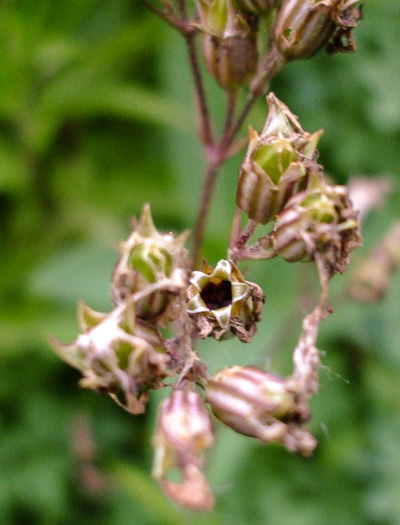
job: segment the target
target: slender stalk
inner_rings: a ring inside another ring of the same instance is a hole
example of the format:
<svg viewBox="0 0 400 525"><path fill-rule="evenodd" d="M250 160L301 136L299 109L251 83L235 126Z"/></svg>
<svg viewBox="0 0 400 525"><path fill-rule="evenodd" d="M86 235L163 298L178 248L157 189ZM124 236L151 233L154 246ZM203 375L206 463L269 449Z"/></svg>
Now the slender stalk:
<svg viewBox="0 0 400 525"><path fill-rule="evenodd" d="M273 48L272 50L267 53L262 63L258 73L252 82L250 92L246 103L239 116L237 121L233 126L227 138L226 142L230 144L242 126L257 100L262 94L267 92L269 83L271 80L283 66L285 62L282 56Z"/></svg>
<svg viewBox="0 0 400 525"><path fill-rule="evenodd" d="M190 65L194 81L200 121L199 122L199 134L203 144L210 145L214 143L213 133L206 96L197 54L195 39L197 33L191 33L184 36L187 44Z"/></svg>
<svg viewBox="0 0 400 525"><path fill-rule="evenodd" d="M203 191L193 236L194 240L192 261L192 265L195 269L200 261L201 250L204 236L204 232L212 195L214 190L217 172L218 171L219 163L214 163L210 162L208 167L204 183Z"/></svg>
<svg viewBox="0 0 400 525"><path fill-rule="evenodd" d="M230 252L231 254L236 247L240 237L241 229L241 218L242 210L238 207L237 206L235 213L233 221L231 230L229 248L230 248Z"/></svg>
<svg viewBox="0 0 400 525"><path fill-rule="evenodd" d="M180 18L172 8L167 10L154 6L150 0L144 0L145 5L155 14L161 18L165 21L172 27L176 29L183 35L196 31L193 27L191 27L187 18Z"/></svg>
<svg viewBox="0 0 400 525"><path fill-rule="evenodd" d="M246 227L237 244L240 247L244 247L247 242L255 231L258 225L258 223L257 222L250 219Z"/></svg>
<svg viewBox="0 0 400 525"><path fill-rule="evenodd" d="M229 144L233 141L234 138L241 128L245 120L251 111L255 103L259 96L259 95L251 91L249 95L245 105L240 114L237 121L233 126L225 141Z"/></svg>
<svg viewBox="0 0 400 525"><path fill-rule="evenodd" d="M223 150L225 143L229 136L231 128L233 124L234 115L238 98L238 91L227 91L227 111L224 128L222 137L220 143Z"/></svg>

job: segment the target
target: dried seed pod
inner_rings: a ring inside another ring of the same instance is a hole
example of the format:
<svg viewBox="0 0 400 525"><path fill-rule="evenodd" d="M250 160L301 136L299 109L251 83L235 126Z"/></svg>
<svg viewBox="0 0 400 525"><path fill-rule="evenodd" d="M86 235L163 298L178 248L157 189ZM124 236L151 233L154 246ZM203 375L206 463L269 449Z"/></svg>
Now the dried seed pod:
<svg viewBox="0 0 400 525"><path fill-rule="evenodd" d="M248 214L249 218L264 225L274 219L276 214L280 212L290 197L304 188L307 174L314 165L317 154L316 147L322 131L311 134L303 131L297 119L282 102L277 99L274 94L270 93L267 98L269 113L265 126L260 136L251 128L248 149L240 170L240 175L237 192L237 205Z"/></svg>
<svg viewBox="0 0 400 525"><path fill-rule="evenodd" d="M296 402L294 393L290 391L285 380L264 370L251 366L234 366L220 371L212 378L208 382L206 401L210 403L214 414L219 420L239 433L259 439L265 443L278 442L283 443L291 452L298 452L305 456L310 455L316 444L316 440L305 430L300 425L299 415L296 409Z"/></svg>
<svg viewBox="0 0 400 525"><path fill-rule="evenodd" d="M232 261L220 260L214 270L203 260L202 271L193 271L188 292L188 302L187 309L200 338L212 336L218 339L227 339L235 335L243 342L251 342L256 329L256 323L261 320L261 311L264 300L264 295L260 287L254 283L245 280L241 272Z"/></svg>
<svg viewBox="0 0 400 525"><path fill-rule="evenodd" d="M149 205L144 205L139 223L134 222L134 230L129 239L120 245L121 256L113 272L111 298L115 305L123 304L130 300L133 294L150 290L151 286L164 282L168 279L170 286L147 294L136 302L136 315L140 318L147 320L155 320L160 325L164 325L170 320L172 313L170 308L176 296L176 290L181 289L186 286L185 258L186 254L184 244L188 236L188 231L176 237L171 233L162 234L157 231L153 222Z"/></svg>
<svg viewBox="0 0 400 525"><path fill-rule="evenodd" d="M288 262L307 261L312 261L318 253L323 260L329 274L332 275L337 272L343 273L349 262L349 255L361 242L357 214L354 210L350 201L347 197L347 189L343 186L329 186L321 179L319 174L315 172L311 177L307 189L291 198L277 218L272 238L274 251L284 257Z"/></svg>
<svg viewBox="0 0 400 525"><path fill-rule="evenodd" d="M358 20L361 16L360 11L353 6L357 0L285 0L279 10L275 24L274 31L276 45L281 54L288 60L310 58L332 39L333 43L329 48L330 52L344 51L348 52L356 50L351 35L351 29L356 26ZM344 37L347 43L341 42Z"/></svg>
<svg viewBox="0 0 400 525"><path fill-rule="evenodd" d="M249 17L242 14L233 8L230 0L197 0L201 23L197 26L202 32L202 46L205 63L209 72L226 91L234 91L247 84L256 71L258 62L258 30L257 23Z"/></svg>
<svg viewBox="0 0 400 525"><path fill-rule="evenodd" d="M202 38L202 47L206 65L209 72L221 86L228 91L234 91L247 84L254 74L257 66L258 57L257 44L257 34L253 33L245 35L237 35L229 37L221 37L213 35L204 34Z"/></svg>
<svg viewBox="0 0 400 525"><path fill-rule="evenodd" d="M137 411L143 411L144 404L147 400L146 391L150 388L159 388L162 384L162 380L167 374L167 366L169 359L158 331L152 326L136 318L133 304L123 305L117 308L110 314L102 314L93 310L81 302L79 316L83 332L73 344L63 344L53 341L53 346L60 357L69 364L80 371L84 376L80 383L82 387L112 394L121 394L128 404L132 397L138 400Z"/></svg>
<svg viewBox="0 0 400 525"><path fill-rule="evenodd" d="M206 480L201 471L204 465L203 452L214 445L214 435L210 416L201 398L196 392L188 390L176 390L160 405L157 427L153 440L155 451L153 467L153 475L162 485L166 493L173 499L182 505L203 510L210 510L214 503L214 498ZM172 468L179 468L183 474L181 483L175 483L165 478Z"/></svg>

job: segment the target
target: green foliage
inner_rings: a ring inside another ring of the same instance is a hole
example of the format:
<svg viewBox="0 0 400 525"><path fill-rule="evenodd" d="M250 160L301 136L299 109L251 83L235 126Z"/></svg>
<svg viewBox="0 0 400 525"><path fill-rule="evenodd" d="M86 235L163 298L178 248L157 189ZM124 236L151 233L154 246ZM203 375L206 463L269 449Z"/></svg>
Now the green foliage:
<svg viewBox="0 0 400 525"><path fill-rule="evenodd" d="M264 447L217 425L218 445L209 455L208 475L219 500L215 512L205 516L175 508L149 477L156 402L150 404L147 414L133 418L104 398L77 388L78 375L53 356L48 340L51 333L63 340L75 339L74 304L84 298L94 309L109 309L108 290L113 266L117 259L116 243L128 235L130 216L139 214L143 202L150 201L157 229L181 231L193 225L202 184L202 161L194 130L195 117L189 71L185 65L184 42L137 1L7 0L0 7L0 240L3 256L0 261L0 451L0 522L10 524L177 524L184 523L278 525L395 524L400 522L400 488L399 399L400 279L396 275L386 297L373 307L343 300L348 277L335 277L331 303L337 311L323 323L319 345L326 353L311 426L321 443L311 461L295 457L275 446ZM398 49L398 1L369 1L356 34L359 50L354 54L329 57L322 52L311 60L290 63L274 81L273 90L298 115L305 130L326 129L320 144L320 160L338 183L357 173L398 175L400 163L400 123ZM249 263L249 278L263 286L267 296L263 321L251 347L238 342L203 341L199 350L209 363L211 372L232 364L257 364L282 374L290 371L291 350L299 332L302 309L296 298L305 286L316 287L315 276L307 265L290 265L274 260L264 269L263 263ZM205 254L212 265L225 254L234 207L240 154L222 170L209 223ZM399 213L399 186L385 207L372 213L364 225L365 246L354 255L353 263L368 253ZM91 478L74 446L74 424L88 420L95 449ZM259 130L265 118L266 104L261 100L250 120ZM224 99L210 80L216 114ZM166 394L155 392L155 401Z"/></svg>

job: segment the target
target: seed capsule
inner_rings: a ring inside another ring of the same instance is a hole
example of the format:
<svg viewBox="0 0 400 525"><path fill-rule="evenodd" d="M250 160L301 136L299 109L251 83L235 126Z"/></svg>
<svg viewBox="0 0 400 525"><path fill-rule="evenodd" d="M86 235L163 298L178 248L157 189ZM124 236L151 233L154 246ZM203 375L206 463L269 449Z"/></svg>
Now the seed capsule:
<svg viewBox="0 0 400 525"><path fill-rule="evenodd" d="M335 41L330 50L332 52L344 51L348 52L356 49L350 34L351 29L357 24L357 20L361 17L360 11L351 6L357 1L335 0L285 0L279 10L274 29L275 41L278 49L283 56L289 60L310 58L320 49L328 43L330 39ZM343 38L347 40L347 45L342 42Z"/></svg>
<svg viewBox="0 0 400 525"><path fill-rule="evenodd" d="M215 79L226 91L234 91L247 84L254 74L258 63L258 34L257 21L234 9L230 0L197 0L201 23L197 26L202 33L202 45L206 68Z"/></svg>
<svg viewBox="0 0 400 525"><path fill-rule="evenodd" d="M261 320L261 311L264 300L264 295L260 287L254 283L245 280L242 274L232 261L220 260L214 270L204 261L201 271L193 271L190 281L187 309L200 338L212 336L218 339L227 339L235 335L243 342L250 342L256 330L256 323Z"/></svg>
<svg viewBox="0 0 400 525"><path fill-rule="evenodd" d="M210 403L214 414L219 420L234 430L244 435L256 438L265 443L279 442L292 452L298 452L305 456L310 456L316 445L316 440L310 433L301 426L302 421L297 411L295 395L289 388L285 380L264 370L251 366L234 366L222 370L209 380L206 397L206 401Z"/></svg>
<svg viewBox="0 0 400 525"><path fill-rule="evenodd" d="M80 383L82 387L109 393L117 401L115 394L121 394L126 403L133 405L136 398L136 412L143 412L147 397L146 393L149 388L157 388L162 385L162 380L167 374L167 365L169 361L169 357L164 347L158 330L135 317L134 304L122 305L109 314L103 314L94 311L82 303L80 307L80 320L83 331L74 343L68 344L63 344L53 341L53 346L60 357L84 375Z"/></svg>
<svg viewBox="0 0 400 525"><path fill-rule="evenodd" d="M316 147L322 131L311 134L303 131L296 118L283 103L276 98L271 92L266 99L269 105L269 114L263 131L259 137L257 132L251 129L248 149L240 170L240 175L237 192L237 205L248 214L249 218L261 224L265 224L274 219L277 213L281 211L290 197L304 188L307 174L311 167L317 154Z"/></svg>
<svg viewBox="0 0 400 525"><path fill-rule="evenodd" d="M223 88L228 91L234 91L247 84L254 74L256 69L258 60L257 41L257 33L250 33L246 35L237 35L229 37L221 37L213 35L204 34L202 38L202 47L205 61L208 71Z"/></svg>
<svg viewBox="0 0 400 525"><path fill-rule="evenodd" d="M185 279L184 262L186 254L184 244L188 236L187 231L176 238L172 233L162 234L157 231L153 222L149 205L145 205L139 222L134 224L134 230L129 239L120 245L121 256L114 270L112 281L111 297L115 305L126 303L136 292L144 292L144 297L135 302L136 314L139 318L147 320L155 320L160 325L164 325L171 319L168 310L176 295L167 290L161 290L145 294L150 287L168 278L171 282L171 288L174 282L177 289L185 287Z"/></svg>
<svg viewBox="0 0 400 525"><path fill-rule="evenodd" d="M359 233L357 215L347 197L347 189L342 186L328 186L320 177L318 173L312 173L307 189L292 197L277 218L273 234L273 247L275 252L283 257L289 262L305 262L314 260L317 253L321 256L331 276L337 272L343 273L348 265L350 252L360 244L361 240Z"/></svg>

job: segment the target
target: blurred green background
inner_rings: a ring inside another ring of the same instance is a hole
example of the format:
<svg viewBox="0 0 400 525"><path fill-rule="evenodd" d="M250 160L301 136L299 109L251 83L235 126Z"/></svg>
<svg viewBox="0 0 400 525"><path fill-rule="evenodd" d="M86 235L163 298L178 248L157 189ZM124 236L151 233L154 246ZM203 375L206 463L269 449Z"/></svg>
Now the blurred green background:
<svg viewBox="0 0 400 525"><path fill-rule="evenodd" d="M352 271L400 214L398 185L385 206L372 212L363 226L364 246L355 254L349 273L334 279L330 301L336 312L323 323L319 344L324 353L320 392L312 402L313 419L309 425L321 444L309 461L291 455L277 446L266 446L216 425L218 445L209 453L207 474L218 501L214 512L205 515L180 509L166 499L149 475L153 453L150 445L158 402L167 392L156 392L145 415L133 418L108 399L78 388L79 374L60 361L50 349L50 334L65 342L76 338L75 305L82 298L94 309L110 309L109 282L117 257L116 244L129 234L130 216L138 216L143 202L150 202L158 229L180 231L193 226L202 185L202 158L196 137L191 80L185 60L185 46L177 34L144 8L140 0L3 0L0 9L0 266L0 523L6 525L33 524L138 524L244 524L267 525L400 524L400 275L395 275L385 298L377 305L359 304L346 298L346 287ZM312 59L291 64L273 81L272 90L292 109L307 131L326 129L320 144L320 160L337 183L343 183L352 175L400 174L400 64L398 51L400 6L397 0L369 1L364 7L364 19L355 32L359 49L355 54L329 57L323 52ZM280 374L290 373L292 349L300 330L303 311L299 296L309 289L317 291L312 267L274 261L247 265L249 278L262 285L267 295L263 322L253 343L203 341L198 349L212 372L233 363L262 365ZM211 264L224 257L234 208L239 153L221 173L213 203L204 252ZM250 120L260 130L266 115L266 103L260 100ZM223 97L210 80L214 112L222 115Z"/></svg>

